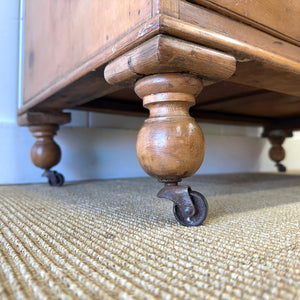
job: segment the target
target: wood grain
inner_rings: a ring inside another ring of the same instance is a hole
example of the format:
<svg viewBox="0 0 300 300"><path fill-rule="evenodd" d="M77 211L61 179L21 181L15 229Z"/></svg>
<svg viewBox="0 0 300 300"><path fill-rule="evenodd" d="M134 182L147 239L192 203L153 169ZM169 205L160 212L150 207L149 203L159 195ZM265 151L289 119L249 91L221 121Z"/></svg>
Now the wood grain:
<svg viewBox="0 0 300 300"><path fill-rule="evenodd" d="M286 42L262 31L213 11L184 1L180 1L180 20L175 21L172 17L165 16L161 23L167 26L165 22L169 20L177 24L169 23L170 28L179 29L183 30L180 36L184 36L188 39L196 34L194 26L198 29L198 41L214 48L219 48L234 53L239 60L250 58L242 54L251 54L258 58L263 57L276 60L279 55L283 59L288 59L296 62L300 62L299 55L300 51L299 47Z"/></svg>
<svg viewBox="0 0 300 300"><path fill-rule="evenodd" d="M273 118L295 117L300 115L300 98L283 94L280 94L264 90L259 92L251 93L248 95L244 95L228 97L216 99L216 100L204 103L201 103L201 99L197 104L197 109L201 110L212 111L217 111L223 113L227 113L251 116Z"/></svg>
<svg viewBox="0 0 300 300"><path fill-rule="evenodd" d="M74 82L86 76L89 77L91 73L100 68L102 68L105 63L139 44L158 33L159 27L159 17L154 17L126 34L122 35L118 39L107 46L101 47L96 54L90 57L83 63L74 67L70 72L66 74L61 78L57 77L55 81L50 83L47 87L31 97L28 101L24 102L22 106L18 111L19 115L34 107L42 103L46 99L52 96L63 88L68 88Z"/></svg>
<svg viewBox="0 0 300 300"><path fill-rule="evenodd" d="M299 113L299 98L296 97L238 84L226 81L222 81L205 87L202 91L196 98L196 105L191 108L191 115L201 121L216 123L220 123L254 126L259 126L271 123L275 123L277 117L277 123L283 126L281 120L286 119L284 127L288 126L288 120L291 120L291 126L297 126L294 120ZM142 109L142 105L132 89L124 89L83 105L81 109L102 112L136 115L147 116L147 112ZM193 85L192 81L189 82Z"/></svg>
<svg viewBox="0 0 300 300"><path fill-rule="evenodd" d="M118 2L114 0L109 3L111 13L114 5L119 11L100 19L105 10L100 12L98 8L103 7L105 1L86 2L87 5L98 7L95 11L86 10L76 11L84 5L79 0L62 2L46 0L42 3L35 0L27 0L33 15L40 14L35 21L27 12L26 18L28 27L42 22L47 17L51 17L58 7L70 4L66 9L68 16L79 16L78 21L82 21L82 28L78 28L77 20L71 18L70 24L65 20L61 20L62 14L54 14L54 21L46 20L43 24L44 28L35 28L31 34L38 36L27 38L37 43L38 58L30 54L30 46L27 50L25 64L31 64L33 69L38 62L37 80L44 80L47 76L47 68L57 68L54 81L49 80L47 86L32 95L19 111L19 124L37 124L44 119L23 113L37 111L52 113L65 108L81 108L96 111L103 110L112 112L136 114L146 114L136 103L128 104L137 100L131 91L128 95L120 87L108 85L103 78L103 69L107 61L121 59L123 71L113 79L112 83L117 84L122 83L132 85L140 77L161 72L190 72L205 79L202 84L213 83L208 78L215 80L225 79L230 80L223 89L221 84L212 85L208 94L205 89L197 98L197 104L190 112L198 118L216 122L225 122L259 124L271 124L290 128L299 128L299 119L298 100L300 96L300 48L274 36L224 15L198 5L176 0L156 0L149 6L149 0L126 0L124 4L126 9L120 11ZM106 19L122 15L126 15L123 28L121 22L113 26L108 41L100 25ZM76 29L79 34L84 35L91 22L95 23L93 29L81 41L70 28ZM53 31L47 40L47 34L40 36L46 27L52 25ZM61 36L68 35L65 40L67 44L71 41L76 49L66 50L70 45L61 45L64 41ZM241 84L248 86L247 92L234 93L240 89ZM69 59L73 61L72 67L66 72L59 73L69 64ZM48 46L49 41L53 50L46 49L43 53L43 48ZM117 74L119 68L117 63L112 74ZM43 5L51 10L46 12L41 9ZM28 76L28 84L36 84ZM133 10L129 9L133 3L138 4ZM138 7L140 3L144 9L139 12ZM154 43L150 38L155 38L160 42ZM77 49L73 39L80 44ZM224 56L232 58L223 60ZM166 41L162 37L167 34ZM138 49L143 49L137 54Z"/></svg>
<svg viewBox="0 0 300 300"><path fill-rule="evenodd" d="M104 68L102 67L91 72L49 97L46 100L35 106L35 110L41 110L43 111L51 109L65 109L72 108L87 102L101 97L107 94L110 94L119 90L123 88L118 86L114 86L110 85L105 81L103 73L104 73Z"/></svg>
<svg viewBox="0 0 300 300"><path fill-rule="evenodd" d="M42 169L48 170L52 167L59 163L61 156L61 152L60 148L53 139L53 137L58 129L58 125L48 124L47 125L33 126L29 126L29 129L34 137L36 138L36 142L31 149L31 159L34 164L38 167Z"/></svg>
<svg viewBox="0 0 300 300"><path fill-rule="evenodd" d="M149 75L158 73L181 72L185 72L197 74L202 78L217 81L229 78L235 71L235 67L236 61L233 57L224 53L207 48L185 41L162 35L159 35L153 38L114 60L106 66L104 74L106 81L113 85L118 84L125 86L132 86L137 79L145 75Z"/></svg>
<svg viewBox="0 0 300 300"><path fill-rule="evenodd" d="M122 0L122 10L118 0L105 1L97 0L70 0L58 1L46 0L42 1L36 0L27 0L25 10L25 42L24 65L24 102L32 101L36 97L41 98L51 94L94 68L102 64L113 55L117 55L120 50L130 44L134 45L147 36L155 27L155 21L148 22L152 16L151 0ZM46 92L50 85L52 90Z"/></svg>
<svg viewBox="0 0 300 300"><path fill-rule="evenodd" d="M282 39L300 46L300 2L297 0L281 1L283 0L257 0L253 1L249 0L242 1L220 0L191 0L194 2L225 14L230 17L246 23L259 29L260 30L267 32Z"/></svg>
<svg viewBox="0 0 300 300"><path fill-rule="evenodd" d="M21 114L33 108L40 109L63 107L69 108L106 95L118 89L103 85L101 79L97 77L100 73L96 67L138 45L142 41L154 35L160 31L200 44L233 54L238 60L236 73L230 78L233 82L245 84L262 89L267 89L296 96L299 96L299 61L300 53L299 48L277 39L256 29L196 5L184 2L179 2L180 20L163 14L148 20L140 26L129 30L128 34L118 37L115 43L106 46L82 64L77 66L69 73L53 82L46 88L28 100L18 112ZM97 90L96 80L100 83ZM74 98L74 106L70 100Z"/></svg>
<svg viewBox="0 0 300 300"><path fill-rule="evenodd" d="M18 125L21 126L39 125L46 124L53 124L62 125L71 122L71 114L69 113L53 112L50 111L46 112L30 112L30 111L18 116Z"/></svg>
<svg viewBox="0 0 300 300"><path fill-rule="evenodd" d="M237 71L229 80L234 83L241 83L250 86L277 92L282 93L293 96L300 97L300 79L298 67L298 63L294 63L295 68L293 72L291 69L287 70L288 65L284 66L283 65L279 66L268 61L259 61L258 59L252 61L237 63Z"/></svg>
<svg viewBox="0 0 300 300"><path fill-rule="evenodd" d="M190 112L191 116L200 122L205 122L219 124L237 125L250 126L271 126L279 124L279 128L281 126L287 127L289 123L296 128L299 128L300 124L300 121L294 120L294 122L290 123L289 119L281 119L285 121L278 123L277 119L258 117L226 113L220 113L212 111L206 111L191 107ZM149 111L143 108L140 102L129 101L121 100L116 100L116 98L100 98L75 108L76 109L86 111L99 112L111 114L116 114L145 117L148 117Z"/></svg>
<svg viewBox="0 0 300 300"><path fill-rule="evenodd" d="M180 0L153 0L153 15L162 14L178 18L180 13L179 6Z"/></svg>
<svg viewBox="0 0 300 300"><path fill-rule="evenodd" d="M150 116L144 123L138 134L136 148L139 161L145 172L165 182L178 182L182 178L190 176L196 172L202 163L204 155L204 139L202 131L194 119L189 116L189 108L196 102L194 97L202 88L202 81L193 75L187 74L162 74L154 75L141 79L136 83L135 88L136 93L143 98L143 105L150 110ZM195 83L189 91L188 78L196 83L197 81L199 86L195 91ZM170 85L165 85L167 80ZM174 86L178 86L175 91Z"/></svg>
<svg viewBox="0 0 300 300"><path fill-rule="evenodd" d="M180 20L166 16L163 16L161 20L161 31L171 35L229 53L238 60L237 71L234 77L235 82L251 85L246 79L253 73L253 77L257 77L256 83L255 87L267 89L296 96L300 96L300 48L296 46L275 38L268 34L204 8L184 2L180 2ZM248 64L254 67L247 72Z"/></svg>
<svg viewBox="0 0 300 300"><path fill-rule="evenodd" d="M194 76L187 74L183 74L179 77L177 73L168 73L163 76L149 76L145 77L142 81L137 82L135 86L135 91L137 95L141 98L145 97L152 94L154 89L157 94L166 92L169 93L175 93L192 94L195 98L202 91L203 87L203 82L198 78Z"/></svg>

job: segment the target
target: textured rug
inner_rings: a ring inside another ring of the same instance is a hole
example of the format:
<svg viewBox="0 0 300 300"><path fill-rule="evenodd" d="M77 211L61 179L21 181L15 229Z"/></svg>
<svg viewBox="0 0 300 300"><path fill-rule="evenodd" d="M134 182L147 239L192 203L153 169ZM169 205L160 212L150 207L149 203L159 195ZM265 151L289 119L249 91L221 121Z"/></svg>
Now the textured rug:
<svg viewBox="0 0 300 300"><path fill-rule="evenodd" d="M68 183L63 188L52 188L45 184L17 186L0 186L0 299L300 299L300 176L294 175L259 174L235 174L231 175L196 176L184 182L194 189L206 195L209 203L209 214L203 226L190 228L178 225L173 215L171 202L155 196L161 185L151 178Z"/></svg>

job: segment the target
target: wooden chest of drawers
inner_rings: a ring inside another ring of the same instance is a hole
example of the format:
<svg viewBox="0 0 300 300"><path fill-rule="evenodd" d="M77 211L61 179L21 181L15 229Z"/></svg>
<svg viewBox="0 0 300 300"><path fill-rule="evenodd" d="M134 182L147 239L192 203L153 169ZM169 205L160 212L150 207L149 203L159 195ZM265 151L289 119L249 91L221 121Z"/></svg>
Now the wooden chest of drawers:
<svg viewBox="0 0 300 300"><path fill-rule="evenodd" d="M150 115L138 135L137 152L141 165L147 173L165 183L165 187L158 195L173 200L175 216L183 225L199 225L206 216L206 203L204 197L176 184L184 177L190 176L200 167L204 153L204 142L202 133L194 119L210 122L264 126L264 136L269 138L272 144L270 155L281 171L285 169L280 163L284 156L282 145L284 139L300 126L300 5L298 1L260 0L255 1L205 0L184 1L180 0L112 0L73 0L51 1L27 0L25 14L24 99L18 115L19 124L30 128L37 140L32 151L32 161L45 170L51 184L62 185L63 177L49 170L60 160L60 149L52 139L59 125L70 122L70 114L63 113L63 109L72 109L147 116L150 109Z"/></svg>

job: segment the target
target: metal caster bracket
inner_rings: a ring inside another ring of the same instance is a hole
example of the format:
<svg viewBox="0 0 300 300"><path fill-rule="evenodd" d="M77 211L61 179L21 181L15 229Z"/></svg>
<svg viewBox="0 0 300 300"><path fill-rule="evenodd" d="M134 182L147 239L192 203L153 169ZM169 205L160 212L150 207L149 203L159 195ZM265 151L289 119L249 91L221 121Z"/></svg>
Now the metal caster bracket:
<svg viewBox="0 0 300 300"><path fill-rule="evenodd" d="M174 203L173 210L175 217L179 223L185 226L198 226L202 224L205 219L207 215L208 205L206 200L204 196L196 191L192 191L189 186L179 186L176 184L166 184L164 188L160 190L157 196L160 198L165 198L170 200Z"/></svg>

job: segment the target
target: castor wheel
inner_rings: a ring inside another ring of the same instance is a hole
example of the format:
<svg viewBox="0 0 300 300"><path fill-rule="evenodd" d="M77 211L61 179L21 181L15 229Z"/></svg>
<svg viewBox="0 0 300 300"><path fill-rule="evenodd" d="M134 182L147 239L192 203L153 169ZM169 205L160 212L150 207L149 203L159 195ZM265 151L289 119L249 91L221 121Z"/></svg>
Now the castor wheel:
<svg viewBox="0 0 300 300"><path fill-rule="evenodd" d="M48 182L50 186L55 186L59 187L63 185L65 180L64 181L64 176L62 174L58 173L55 171L54 170L54 175L53 175L49 177L48 178Z"/></svg>
<svg viewBox="0 0 300 300"><path fill-rule="evenodd" d="M202 194L191 190L190 186L179 186L176 184L166 184L164 188L159 192L157 196L161 198L165 198L171 200L174 204L173 209L174 215L176 219L181 225L188 226L197 226L201 225L207 216L208 206L207 200L205 198Z"/></svg>
<svg viewBox="0 0 300 300"><path fill-rule="evenodd" d="M276 163L276 166L278 170L278 172L286 172L286 168L283 164L279 163Z"/></svg>
<svg viewBox="0 0 300 300"><path fill-rule="evenodd" d="M200 193L196 191L190 191L189 193L190 197L195 209L195 214L191 216L185 216L185 215L182 210L182 206L179 206L175 204L173 206L173 212L176 219L181 225L188 226L197 226L201 225L206 218L208 209L208 204L206 198Z"/></svg>
<svg viewBox="0 0 300 300"><path fill-rule="evenodd" d="M42 176L44 176L48 178L48 182L50 186L54 186L59 187L63 185L65 180L63 175L62 174L55 171L46 170Z"/></svg>

